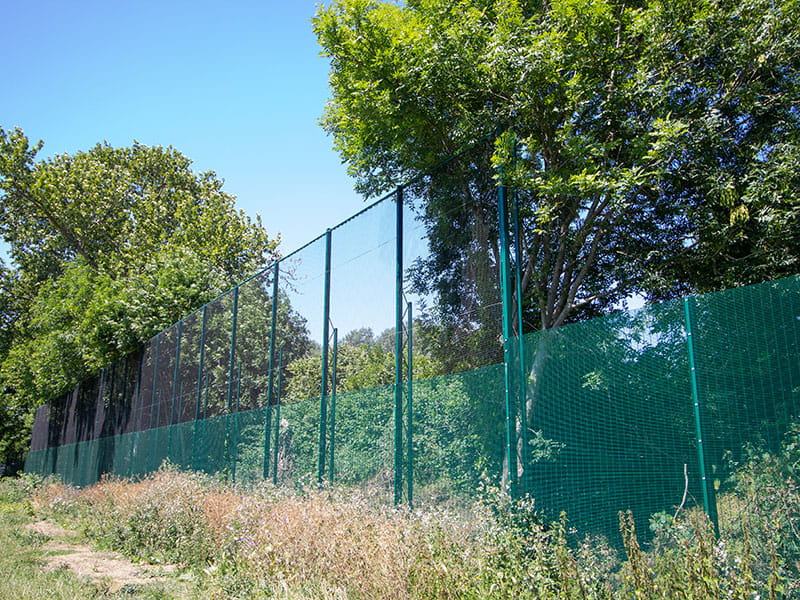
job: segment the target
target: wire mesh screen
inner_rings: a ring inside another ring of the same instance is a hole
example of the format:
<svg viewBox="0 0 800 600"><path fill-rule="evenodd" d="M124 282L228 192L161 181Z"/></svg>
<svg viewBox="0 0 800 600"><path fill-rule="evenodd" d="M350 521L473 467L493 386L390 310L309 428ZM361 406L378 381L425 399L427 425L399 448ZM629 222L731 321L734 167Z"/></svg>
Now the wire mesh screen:
<svg viewBox="0 0 800 600"><path fill-rule="evenodd" d="M475 497L486 484L533 496L544 518L557 518L562 510L578 532L616 536L618 510L631 510L639 523L682 504L713 508L713 501L750 450L775 451L784 432L800 418L800 291L797 277L648 307L516 337L507 320L519 307L501 293L502 272L514 272L514 250L504 246L496 183L488 166L493 144L489 138L287 256L154 337L139 350L37 410L25 470L58 475L77 486L91 484L105 473L138 478L168 462L240 482L272 481L280 486L330 482L367 488L378 502L452 503Z"/></svg>
<svg viewBox="0 0 800 600"><path fill-rule="evenodd" d="M317 478L318 466L318 435L319 403L318 399L304 401L292 403L281 407L280 416L278 424L278 439L275 451L277 451L277 480L280 484L299 486L315 482Z"/></svg>
<svg viewBox="0 0 800 600"><path fill-rule="evenodd" d="M504 397L503 370L501 365L493 365L475 370L413 382L414 421L413 442L413 490L418 503L457 503L459 498L472 497L486 483L499 484L502 476L505 441L504 428Z"/></svg>
<svg viewBox="0 0 800 600"><path fill-rule="evenodd" d="M639 523L646 523L653 513L680 505L687 484L690 500L700 498L697 455L682 305L678 302L654 306L524 336L524 404L516 419L517 442L515 452L516 466L523 489L534 497L540 509L555 520L562 510L584 532L612 535L616 532L619 510L631 510Z"/></svg>
<svg viewBox="0 0 800 600"><path fill-rule="evenodd" d="M345 484L357 484L369 490L374 496L390 503L394 472L393 454L394 430L393 404L394 400L394 385L387 385L336 394L337 405L336 412L334 479Z"/></svg>
<svg viewBox="0 0 800 600"><path fill-rule="evenodd" d="M700 405L708 476L718 491L749 451L774 452L778 450L783 435L800 417L800 298L799 279L795 277L773 282L706 295L691 300Z"/></svg>
<svg viewBox="0 0 800 600"><path fill-rule="evenodd" d="M450 502L473 495L485 482L499 484L510 477L519 480L519 493L531 493L542 513L553 519L563 510L579 532L615 535L618 510L630 510L644 523L653 513L701 503L700 461L704 459L712 491L720 490L749 447L768 452L777 448L783 434L799 417L800 306L797 277L764 284L645 308L528 335L522 339L523 370L513 425L516 436L509 469L502 364L414 381L413 484L418 501ZM187 468L223 474L240 481L261 481L265 462L269 463L269 477L283 485L301 485L317 481L319 458L319 397L257 407L243 406L238 363L234 393L240 410L106 436L103 432L128 430L124 409L146 422L160 410L150 402L154 378L148 375L148 349L154 365L157 339L144 349L37 411L26 469L42 473L57 473L75 485L89 485L105 473L136 477L158 468L164 459ZM394 472L393 384L336 392L335 481L367 487L385 502ZM301 384L304 373L298 358L284 370ZM693 397L689 345L694 347L698 394ZM186 404L206 403L206 386ZM275 395L284 397L282 372L278 372ZM705 433L701 446L694 403L701 407L699 424ZM318 349L311 345L305 357L318 358ZM179 372L181 360L176 337L174 350ZM184 321L180 332L191 330Z"/></svg>
<svg viewBox="0 0 800 600"><path fill-rule="evenodd" d="M497 210L497 190L491 169L487 169L493 146L491 140L485 140L404 189L404 238L403 242L404 290L414 306L420 325L418 343L439 363L441 373L455 373L502 362L501 321L502 310L499 275L499 248Z"/></svg>
<svg viewBox="0 0 800 600"><path fill-rule="evenodd" d="M280 372L276 372L273 382L277 402L292 404L282 410L279 422L275 424L279 429L278 451L284 451L278 466L283 481L305 481L310 475L318 471L319 416L320 412L322 348L327 329L324 317L325 305L327 235L323 236L282 261L279 266L278 313L276 327L276 344L280 358ZM273 364L278 368L273 355ZM281 386L276 385L279 377Z"/></svg>

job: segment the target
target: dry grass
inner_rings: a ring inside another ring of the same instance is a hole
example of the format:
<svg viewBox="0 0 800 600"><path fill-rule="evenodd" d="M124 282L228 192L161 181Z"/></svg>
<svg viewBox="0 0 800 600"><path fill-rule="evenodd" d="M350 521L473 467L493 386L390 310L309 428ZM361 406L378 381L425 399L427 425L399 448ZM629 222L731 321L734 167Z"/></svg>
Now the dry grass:
<svg viewBox="0 0 800 600"><path fill-rule="evenodd" d="M69 515L79 521L83 532L108 547L151 560L175 560L194 567L199 559L207 573L248 581L247 589L297 589L314 582L339 598L344 593L360 598L410 599L421 588L463 590L464 576L471 575L470 562L479 567L473 541L478 532L475 521L467 522L443 513L419 516L400 510L375 508L370 498L328 490L313 490L298 496L284 495L266 485L249 492L213 485L199 476L165 470L137 482L108 479L80 491L60 484L47 484L36 491L31 501L37 512ZM449 597L444 591L436 597Z"/></svg>
<svg viewBox="0 0 800 600"><path fill-rule="evenodd" d="M647 553L636 542L633 522L628 518L623 522L629 561L623 565L605 541L593 539L572 548L566 541L564 523L544 527L535 521L533 507L522 504L478 508L469 516L442 511L414 512L376 507L373 497L331 489L291 493L266 484L247 491L217 483L201 475L162 470L136 483L109 479L80 491L57 483L40 486L31 499L38 513L54 515L80 527L86 535L124 554L153 561L178 562L199 575L211 598L445 599L574 598L584 600L655 596L669 598L699 597L696 593L746 599L759 591L790 590L792 585L782 585L780 571L768 563L761 571L750 566L756 559L751 542L734 546L731 539L715 540L703 514L690 510L680 521L666 525Z"/></svg>

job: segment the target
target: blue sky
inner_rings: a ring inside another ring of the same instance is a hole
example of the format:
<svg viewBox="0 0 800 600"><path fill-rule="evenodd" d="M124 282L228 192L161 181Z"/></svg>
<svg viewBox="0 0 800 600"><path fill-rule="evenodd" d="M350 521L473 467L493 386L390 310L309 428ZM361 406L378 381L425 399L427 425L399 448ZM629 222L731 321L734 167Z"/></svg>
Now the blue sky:
<svg viewBox="0 0 800 600"><path fill-rule="evenodd" d="M45 141L40 157L85 150L104 140L115 146L128 146L135 140L148 145L171 145L193 160L196 171L214 170L248 215L260 214L268 233L282 236L281 251L286 255L363 208L367 204L352 190L353 183L332 147L332 141L318 124L328 97L328 60L322 57L310 24L317 5L311 0L111 2L20 1L0 0L0 19L5 33L0 39L0 74L6 90L0 97L0 124L7 129L20 126L33 141ZM393 322L393 258L386 259L385 233L394 227L367 217L359 230L334 235L337 272L336 324L344 331L368 325L379 331ZM307 317L315 340L321 334L321 292L311 285L320 281L323 259L318 244L300 256L310 277L308 294L293 297L294 306Z"/></svg>
<svg viewBox="0 0 800 600"><path fill-rule="evenodd" d="M214 170L225 182L225 190L237 196L237 205L251 215L259 213L269 234L283 234L282 251L286 254L363 207L328 137L317 124L328 96L328 62L320 54L310 23L317 4L309 0L118 2L8 1L1 6L0 71L5 90L0 96L0 124L7 129L20 126L32 140L45 140L42 157L83 150L105 140L114 146L128 146L135 140L148 145L172 145L194 161L195 171Z"/></svg>

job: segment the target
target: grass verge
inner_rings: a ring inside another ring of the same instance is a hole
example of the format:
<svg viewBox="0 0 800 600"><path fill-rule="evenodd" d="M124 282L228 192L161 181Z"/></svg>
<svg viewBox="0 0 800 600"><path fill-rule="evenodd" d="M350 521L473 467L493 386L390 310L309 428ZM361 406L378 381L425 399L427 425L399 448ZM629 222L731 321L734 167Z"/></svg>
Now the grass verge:
<svg viewBox="0 0 800 600"><path fill-rule="evenodd" d="M172 581L144 582L116 584L113 574L103 578L80 576L65 566L53 568L47 564L52 561L72 557L75 553L74 539L59 536L59 544L53 544L52 538L37 531L30 526L35 520L29 499L26 481L5 479L0 482L0 596L0 600L63 600L114 599L168 600L199 597L190 592L188 584L176 580ZM108 560L103 556L98 554L98 560ZM84 556L90 552L84 549Z"/></svg>
<svg viewBox="0 0 800 600"><path fill-rule="evenodd" d="M205 476L165 468L137 482L109 479L80 490L59 483L42 482L26 496L37 516L53 518L106 548L143 561L179 564L195 578L194 597L219 599L432 600L584 600L724 598L735 600L800 598L800 427L792 429L780 454L754 452L719 493L720 531L718 536L702 511L691 509L653 515L648 524L635 523L630 514L619 514L624 553L598 537L568 543L568 522L542 523L531 500L511 500L500 492L483 498L469 515L437 510L411 512L375 506L374 500L353 490L327 489L288 491L265 483L247 490L226 485ZM12 522L1 534L15 539L17 560L21 587L30 585L23 565L35 570L35 539L27 539ZM640 545L636 528L649 525L654 535L646 547ZM10 519L24 520L23 501L11 502ZM23 590L8 597L88 597L64 595L25 596Z"/></svg>

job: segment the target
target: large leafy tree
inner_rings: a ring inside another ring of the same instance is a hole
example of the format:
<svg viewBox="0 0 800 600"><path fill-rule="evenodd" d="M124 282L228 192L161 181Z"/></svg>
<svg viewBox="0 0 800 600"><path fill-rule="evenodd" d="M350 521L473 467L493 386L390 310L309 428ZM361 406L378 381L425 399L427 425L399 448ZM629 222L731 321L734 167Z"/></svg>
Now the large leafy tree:
<svg viewBox="0 0 800 600"><path fill-rule="evenodd" d="M800 8L795 1L766 2L759 0L736 2L685 2L659 4L640 16L641 29L649 34L649 42L639 61L649 78L650 95L663 117L680 129L657 191L685 208L690 231L674 260L664 261L664 283L674 280L689 282L693 289L705 292L797 273L800 266L797 163L800 156Z"/></svg>
<svg viewBox="0 0 800 600"><path fill-rule="evenodd" d="M336 0L318 12L314 24L323 52L331 58L332 99L322 120L362 191L374 195L428 170L500 123L511 133L424 179L418 190L433 252L420 279L438 290L441 304L456 313L471 301L488 303L490 274L497 283L497 233L492 165L505 167L505 180L519 193L522 294L527 329L547 328L605 312L637 293L654 300L796 272L798 257L796 163L798 148L798 72L800 31L796 1L711 2L703 0L646 3L615 0L488 0L381 2L374 0ZM440 267L472 262L474 271Z"/></svg>
<svg viewBox="0 0 800 600"><path fill-rule="evenodd" d="M43 143L32 145L21 130L0 130L0 233L11 248L10 254L21 275L39 283L59 274L72 259L81 258L93 271L106 273L115 278L123 276L147 260L154 250L167 246L185 248L208 259L225 278L235 280L263 262L276 245L257 223L251 223L244 213L235 209L232 196L222 191L222 182L211 172L197 174L190 169L191 161L173 148L149 147L136 143L131 148L115 148L101 143L88 151L37 161L36 156Z"/></svg>
<svg viewBox="0 0 800 600"><path fill-rule="evenodd" d="M519 200L519 286L525 333L607 313L637 294L654 301L796 273L800 262L797 159L800 155L800 8L795 0L692 0L640 2L635 0L409 0L403 3L374 0L335 0L316 14L315 29L324 54L330 56L332 97L322 121L362 191L374 195L413 179L408 189L427 234L429 254L413 266L412 281L418 294L436 299L428 313L431 333L449 371L499 361L499 259L496 185L501 178ZM527 361L527 415L534 415L547 364L557 355L556 335L540 335ZM518 446L518 476L528 468L527 450ZM465 146L473 147L468 153L433 168ZM485 135L497 127L506 132L488 144Z"/></svg>
<svg viewBox="0 0 800 600"><path fill-rule="evenodd" d="M143 342L275 258L278 240L269 238L262 226L234 207L234 198L222 190L222 183L212 172L197 174L190 169L191 161L174 149L135 144L129 148L115 148L102 143L87 151L40 160L36 157L43 144L32 144L20 129L0 130L0 234L10 248L11 265L0 270L0 316L4 328L0 341L0 404L14 435L3 435L2 458L8 460L21 452L32 409L68 389L93 372L139 347Z"/></svg>

